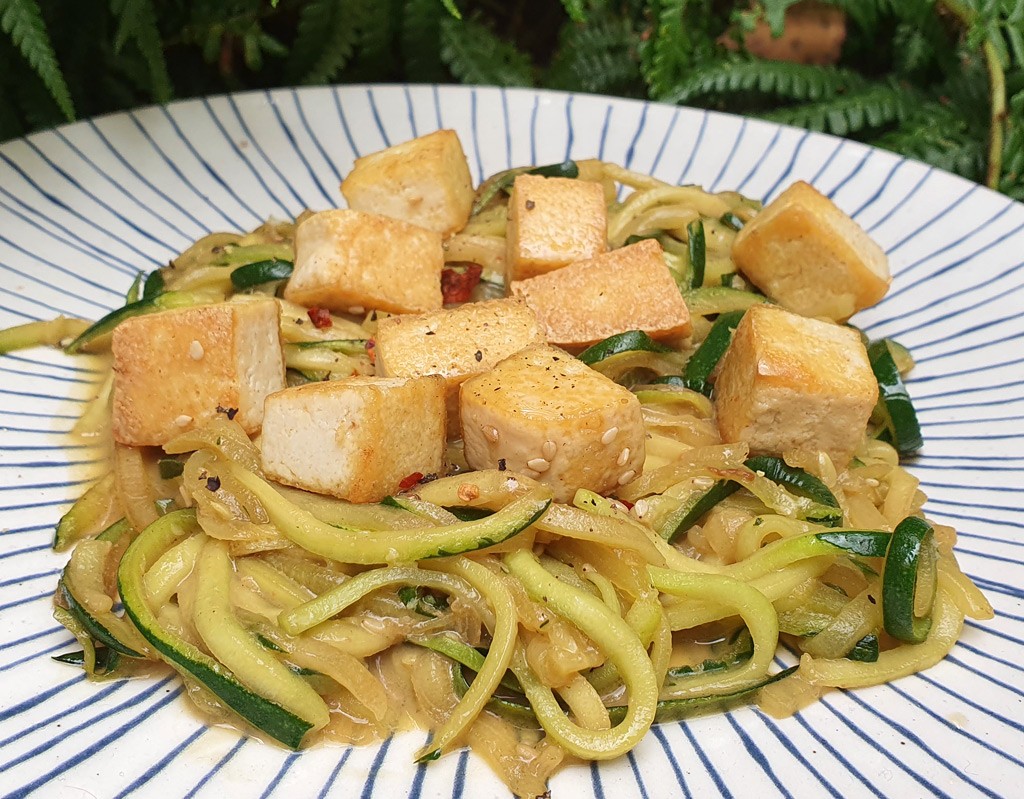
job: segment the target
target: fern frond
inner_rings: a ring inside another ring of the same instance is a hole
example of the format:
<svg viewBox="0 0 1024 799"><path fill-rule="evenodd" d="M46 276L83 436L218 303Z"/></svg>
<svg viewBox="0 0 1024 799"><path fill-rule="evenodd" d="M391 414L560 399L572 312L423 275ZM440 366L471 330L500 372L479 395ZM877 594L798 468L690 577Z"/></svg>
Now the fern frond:
<svg viewBox="0 0 1024 799"><path fill-rule="evenodd" d="M531 86L534 82L531 60L512 44L495 35L489 28L475 20L458 21L453 19L446 19L441 22L441 57L454 76L464 83L472 84L508 86Z"/></svg>
<svg viewBox="0 0 1024 799"><path fill-rule="evenodd" d="M692 62L692 44L684 22L684 13L689 0L656 0L650 4L655 15L655 24L650 34L650 38L643 50L642 69L651 97L657 100L662 100L669 96L674 88L687 73Z"/></svg>
<svg viewBox="0 0 1024 799"><path fill-rule="evenodd" d="M753 93L798 101L817 101L863 85L865 81L855 72L834 67L805 65L779 61L745 60L730 58L705 67L681 81L664 99L671 102L685 103L698 98L716 99L726 94Z"/></svg>
<svg viewBox="0 0 1024 799"><path fill-rule="evenodd" d="M1024 200L1024 88L1010 97L1008 104L1009 110L1003 156L1003 173L1000 183L1000 190L1018 200Z"/></svg>
<svg viewBox="0 0 1024 799"><path fill-rule="evenodd" d="M7 35L45 85L51 97L68 120L73 120L75 116L74 106L67 85L57 61L52 44L39 8L35 0L0 0L0 28Z"/></svg>
<svg viewBox="0 0 1024 799"><path fill-rule="evenodd" d="M976 181L984 176L986 153L985 138L977 135L964 120L960 119L957 114L934 104L928 104L919 111L913 120L869 143L929 163L937 167Z"/></svg>
<svg viewBox="0 0 1024 799"><path fill-rule="evenodd" d="M441 41L440 27L441 21L447 13L437 0L406 0L402 17L402 28L400 34L401 51L407 77L412 80L426 82L440 82L446 78L446 71L440 55Z"/></svg>
<svg viewBox="0 0 1024 799"><path fill-rule="evenodd" d="M359 20L356 54L344 76L346 81L377 81L391 79L395 60L399 21L402 8L400 0L380 0L364 5L363 18Z"/></svg>
<svg viewBox="0 0 1024 799"><path fill-rule="evenodd" d="M163 104L170 100L173 92L163 48L163 44L157 21L156 12L151 0L112 0L111 9L118 22L114 45L115 53L120 53L128 42L134 42L146 62L149 74L149 89L154 100Z"/></svg>
<svg viewBox="0 0 1024 799"><path fill-rule="evenodd" d="M576 23L582 23L586 21L587 15L585 8L586 4L586 0L561 0L562 5L570 19Z"/></svg>
<svg viewBox="0 0 1024 799"><path fill-rule="evenodd" d="M636 94L643 84L637 54L639 39L629 20L614 15L601 18L591 17L585 25L567 25L563 30L560 43L544 82L551 88L597 93Z"/></svg>
<svg viewBox="0 0 1024 799"><path fill-rule="evenodd" d="M909 118L917 101L916 96L899 86L886 83L871 85L849 94L811 103L779 109L762 115L764 119L830 133L841 136L850 136L881 128Z"/></svg>
<svg viewBox="0 0 1024 799"><path fill-rule="evenodd" d="M360 22L363 16L365 0L311 0L301 9L296 36L291 49L292 57L288 70L291 79L304 84L324 83L332 80L351 59L358 39Z"/></svg>

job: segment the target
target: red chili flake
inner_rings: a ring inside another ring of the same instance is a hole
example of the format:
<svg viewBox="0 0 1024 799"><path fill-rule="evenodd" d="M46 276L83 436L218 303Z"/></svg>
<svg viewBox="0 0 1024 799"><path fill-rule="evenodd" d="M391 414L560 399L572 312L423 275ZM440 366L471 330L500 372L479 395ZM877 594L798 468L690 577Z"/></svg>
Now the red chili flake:
<svg viewBox="0 0 1024 799"><path fill-rule="evenodd" d="M368 339L364 345L369 359L371 364L375 364L375 339Z"/></svg>
<svg viewBox="0 0 1024 799"><path fill-rule="evenodd" d="M634 506L634 503L628 501L623 499L617 499L617 501L621 503L631 510Z"/></svg>
<svg viewBox="0 0 1024 799"><path fill-rule="evenodd" d="M319 307L314 307L309 309L307 313L311 321L317 329L331 328L333 324L329 310Z"/></svg>
<svg viewBox="0 0 1024 799"><path fill-rule="evenodd" d="M413 472L401 480L398 487L402 490L406 490L417 484L423 479L424 475L419 472Z"/></svg>
<svg viewBox="0 0 1024 799"><path fill-rule="evenodd" d="M479 283L482 272L482 265L470 263L462 267L449 267L442 270L441 285L444 304L465 302L469 300L473 288Z"/></svg>

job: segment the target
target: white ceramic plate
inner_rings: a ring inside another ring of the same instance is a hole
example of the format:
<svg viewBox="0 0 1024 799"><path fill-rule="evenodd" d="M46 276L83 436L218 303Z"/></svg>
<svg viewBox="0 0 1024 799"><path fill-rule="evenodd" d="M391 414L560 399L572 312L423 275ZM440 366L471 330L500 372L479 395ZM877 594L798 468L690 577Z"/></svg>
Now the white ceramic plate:
<svg viewBox="0 0 1024 799"><path fill-rule="evenodd" d="M252 228L270 215L281 217L340 203L337 185L356 157L443 126L458 129L476 179L506 167L596 156L665 178L769 199L797 178L807 179L851 213L888 252L896 279L884 302L855 319L872 337L894 336L910 347L919 361L910 382L927 442L913 469L929 496L928 514L961 530L958 558L998 610L993 622L967 623L961 642L946 661L925 673L874 689L832 694L795 717L778 722L751 708L656 728L631 755L609 764L569 768L551 783L553 797L786 796L1019 796L1024 780L1024 517L1019 510L1024 489L1024 207L949 174L847 141L731 116L592 96L489 89L387 86L288 90L191 101L88 121L0 146L0 327L61 313L94 318L118 304L137 271L154 269L208 230ZM176 678L89 685L75 668L50 661L51 656L74 648L71 637L52 620L50 598L64 558L48 551L53 524L96 471L94 452L64 437L90 387L88 368L51 350L0 357L0 795L66 797L508 796L484 764L462 752L417 769L410 758L425 736L410 733L366 749L326 748L295 755L203 725L187 710Z"/></svg>

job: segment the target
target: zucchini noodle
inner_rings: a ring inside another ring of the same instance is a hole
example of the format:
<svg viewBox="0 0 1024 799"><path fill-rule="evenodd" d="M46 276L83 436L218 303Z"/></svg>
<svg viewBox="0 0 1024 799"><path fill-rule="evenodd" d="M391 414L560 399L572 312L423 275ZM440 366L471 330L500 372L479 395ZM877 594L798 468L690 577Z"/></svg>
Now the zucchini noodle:
<svg viewBox="0 0 1024 799"><path fill-rule="evenodd" d="M835 464L824 451L753 453L747 443L721 440L716 415L713 370L744 310L767 300L750 287L730 255L738 228L756 217L761 205L735 193L674 186L614 164L593 160L557 165L604 187L611 249L655 237L690 312L692 336L607 351L590 366L635 393L643 418L646 460L606 496L579 487L570 503L554 501L539 466L533 479L504 468L469 472L461 439L452 436L442 474L415 474L382 503L358 504L273 483L261 467L261 438L249 436L227 408L211 423L178 433L160 449L112 446L109 468L58 523L54 549L74 548L55 595L55 615L82 647L66 657L94 679L126 678L160 661L178 670L200 711L295 749L322 741L368 744L417 723L431 736L415 757L422 764L467 745L483 756L518 797L544 796L549 776L569 759L613 760L636 746L654 724L742 701L759 701L769 712L793 712L832 688L858 688L900 678L938 662L954 647L966 617L991 618L992 607L955 561L955 532L923 520L924 495L879 424L870 423L850 465ZM197 241L164 269L136 281L124 306L93 325L65 318L0 331L0 352L40 343L98 354L97 398L87 405L75 434L108 440L115 374L106 355L114 326L129 316L200 304L277 299L288 386L376 373L374 337L383 312L327 313L278 298L295 258L294 231L296 223L271 221L249 233L214 233ZM498 175L481 187L475 212L443 245L449 272L481 274L470 301L505 294L510 175ZM915 534L912 563L896 563L892 553L908 528ZM800 654L799 669L773 671L780 645ZM896 347L899 368L910 368L910 354Z"/></svg>

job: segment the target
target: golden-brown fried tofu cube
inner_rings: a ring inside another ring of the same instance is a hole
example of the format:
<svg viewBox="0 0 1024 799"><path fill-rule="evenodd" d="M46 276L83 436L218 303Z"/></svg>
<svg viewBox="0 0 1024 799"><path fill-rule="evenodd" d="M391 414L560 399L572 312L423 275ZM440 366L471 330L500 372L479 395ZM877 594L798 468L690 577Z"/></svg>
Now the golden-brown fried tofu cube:
<svg viewBox="0 0 1024 799"><path fill-rule="evenodd" d="M645 455L645 431L640 404L634 394L560 349L547 345L534 345L500 362L494 369L463 382L460 397L461 424L467 462L474 469L507 468L546 483L554 491L556 501L569 502L580 487L607 494L634 479L642 471Z"/></svg>
<svg viewBox="0 0 1024 799"><path fill-rule="evenodd" d="M133 446L160 446L184 431L205 425L222 413L238 422L250 435L260 430L265 396L285 386L285 370L279 330L279 313L276 301L267 299L183 308L127 319L115 328L112 341L114 381L113 396L113 432L116 442Z"/></svg>
<svg viewBox="0 0 1024 799"><path fill-rule="evenodd" d="M508 207L507 248L507 277L509 281L520 280L561 268L575 261L592 258L607 251L607 210L602 186L596 182L565 178L548 178L532 175L518 175L515 180Z"/></svg>
<svg viewBox="0 0 1024 799"><path fill-rule="evenodd" d="M427 314L392 316L379 320L375 340L375 366L377 375L409 377L431 374L441 375L446 383L450 431L457 434L459 385L468 377L490 370L501 360L530 345L545 342L536 318L526 305L515 299L500 299L477 303L470 303L448 310L435 311Z"/></svg>
<svg viewBox="0 0 1024 799"><path fill-rule="evenodd" d="M387 217L350 210L331 210L312 214L296 228L294 270L285 287L284 299L309 306L317 306L340 312L375 309L398 313L413 313L439 309L442 305L440 280L444 259L441 237L437 232Z"/></svg>
<svg viewBox="0 0 1024 799"><path fill-rule="evenodd" d="M537 315L549 343L572 348L588 346L622 331L640 329L655 339L689 335L692 329L688 309L664 260L661 245L653 240L644 240L585 261L579 261L556 271L511 284L511 294L522 299Z"/></svg>
<svg viewBox="0 0 1024 799"><path fill-rule="evenodd" d="M720 433L725 442L748 441L752 453L781 455L790 450L815 452L824 450L840 468L844 467L862 441L870 415L878 397L878 387L863 343L856 330L829 322L806 318L769 305L758 305L747 310L722 361L714 388L714 401Z"/></svg>
<svg viewBox="0 0 1024 799"><path fill-rule="evenodd" d="M376 502L399 490L401 481L413 474L439 474L443 467L445 440L444 380L436 375L416 378L355 377L342 380L311 383L277 392L267 398L261 443L262 466L267 475L280 483L357 502Z"/></svg>
<svg viewBox="0 0 1024 799"><path fill-rule="evenodd" d="M887 258L884 252L851 217L807 183L797 181L741 229L732 247L732 257L745 276L766 294L784 307L802 315L843 321L857 311L875 304L886 294L891 281Z"/></svg>
<svg viewBox="0 0 1024 799"><path fill-rule="evenodd" d="M440 130L357 159L353 169L340 186L350 208L403 220L448 236L464 227L469 217L474 198L474 190L468 164L457 134L452 130Z"/></svg>

